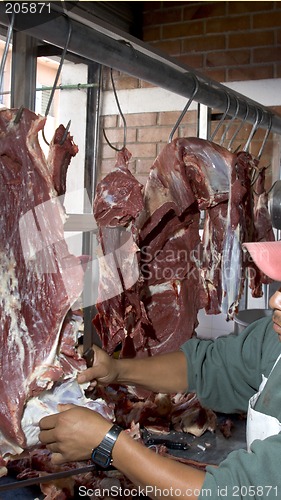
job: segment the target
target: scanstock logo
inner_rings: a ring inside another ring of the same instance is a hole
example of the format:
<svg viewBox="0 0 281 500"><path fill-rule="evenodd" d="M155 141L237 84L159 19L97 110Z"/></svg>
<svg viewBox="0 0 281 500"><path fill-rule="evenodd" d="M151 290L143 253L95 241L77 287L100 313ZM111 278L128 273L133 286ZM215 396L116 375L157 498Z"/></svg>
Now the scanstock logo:
<svg viewBox="0 0 281 500"><path fill-rule="evenodd" d="M13 0L3 2L6 15L11 23L13 19L13 27L18 31L30 30L36 26L39 26L64 15L66 16L80 1L37 1L25 1L21 0L19 1Z"/></svg>
<svg viewBox="0 0 281 500"><path fill-rule="evenodd" d="M110 246L111 250L108 254L104 254L96 239L93 243L94 251L92 256L83 256L78 258L69 253L67 242L71 243L72 235L68 236L64 233L63 224L66 217L63 206L64 196L59 196L40 204L22 215L19 221L19 230L21 246L26 267L30 272L38 275L59 273L65 287L68 297L72 297L77 275L81 274L81 268L83 264L85 288L81 298L83 307L91 306L119 295L126 289L131 288L137 281L139 277L138 255L139 249L132 237L131 233L122 228L104 228L101 235L101 239L111 242ZM86 189L75 191L74 196L82 192L87 197Z"/></svg>

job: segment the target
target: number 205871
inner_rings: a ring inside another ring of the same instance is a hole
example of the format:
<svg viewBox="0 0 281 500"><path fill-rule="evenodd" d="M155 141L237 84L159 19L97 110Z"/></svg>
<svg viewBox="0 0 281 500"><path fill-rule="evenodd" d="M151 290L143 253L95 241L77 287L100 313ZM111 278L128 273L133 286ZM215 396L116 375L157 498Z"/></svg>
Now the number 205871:
<svg viewBox="0 0 281 500"><path fill-rule="evenodd" d="M5 6L5 13L8 14L34 14L39 13L39 14L43 12L43 10L48 12L49 14L51 11L51 5L50 3L40 2L7 2Z"/></svg>

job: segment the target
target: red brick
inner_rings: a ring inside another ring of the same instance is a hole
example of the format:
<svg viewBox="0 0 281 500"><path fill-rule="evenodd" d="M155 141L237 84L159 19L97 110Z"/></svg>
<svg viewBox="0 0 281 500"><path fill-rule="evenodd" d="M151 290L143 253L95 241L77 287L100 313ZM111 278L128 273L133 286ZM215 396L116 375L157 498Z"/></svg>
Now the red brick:
<svg viewBox="0 0 281 500"><path fill-rule="evenodd" d="M233 48L246 47L256 47L270 45L274 43L274 31L260 31L256 32L254 31L250 31L246 33L233 34L229 35L228 42L229 49Z"/></svg>
<svg viewBox="0 0 281 500"><path fill-rule="evenodd" d="M139 174L148 174L152 165L154 160L152 162L151 159L137 159L136 162L136 173Z"/></svg>
<svg viewBox="0 0 281 500"><path fill-rule="evenodd" d="M200 6L200 2L196 2L197 5L192 5L184 8L183 19L186 20L192 20L196 19L223 16L226 14L226 2L211 2L201 5Z"/></svg>
<svg viewBox="0 0 281 500"><path fill-rule="evenodd" d="M190 36L199 35L204 33L204 24L201 20L200 22L195 21L193 22L189 22L167 25L169 26L163 26L162 31L162 38L164 39L177 38L186 36Z"/></svg>
<svg viewBox="0 0 281 500"><path fill-rule="evenodd" d="M162 8L162 2L160 1L144 1L143 4L143 12L146 12L150 10L158 10Z"/></svg>
<svg viewBox="0 0 281 500"><path fill-rule="evenodd" d="M247 12L251 13L252 12L256 12L272 10L274 7L274 2L268 1L259 1L255 2L251 1L234 1L230 2L227 2L229 11L229 14L233 15L238 14L246 13Z"/></svg>
<svg viewBox="0 0 281 500"><path fill-rule="evenodd" d="M165 112L159 113L158 122L159 125L168 125L172 128L175 123L180 115L180 111L176 111L178 112ZM187 112L184 118L184 121L188 121L190 123L196 123L197 116L197 112L194 110L190 110L192 111L187 111Z"/></svg>
<svg viewBox="0 0 281 500"><path fill-rule="evenodd" d="M165 143L158 143L157 146L157 156L159 155L166 145Z"/></svg>
<svg viewBox="0 0 281 500"><path fill-rule="evenodd" d="M177 58L181 63L191 67L192 68L194 68L199 69L203 67L203 55L201 54L197 54L195 55L192 54L188 55L184 55L180 56Z"/></svg>
<svg viewBox="0 0 281 500"><path fill-rule="evenodd" d="M162 41L150 44L154 47L172 56L177 55L181 53L181 40L179 39L180 40Z"/></svg>
<svg viewBox="0 0 281 500"><path fill-rule="evenodd" d="M116 79L113 75L113 79L116 90L129 89L139 88L139 84L138 79L125 75L121 77L116 77ZM108 85L108 89L112 89L112 85L111 80Z"/></svg>
<svg viewBox="0 0 281 500"><path fill-rule="evenodd" d="M201 52L209 50L213 50L224 49L226 45L226 37L223 35L209 35L202 37L191 37L187 38L182 41L182 53L193 51L197 52Z"/></svg>
<svg viewBox="0 0 281 500"><path fill-rule="evenodd" d="M105 173L108 173L112 171L114 164L114 160L112 159L104 159L104 157L101 161L100 170L104 176Z"/></svg>
<svg viewBox="0 0 281 500"><path fill-rule="evenodd" d="M254 63L267 62L275 62L273 61L281 62L281 47L272 47L270 48L263 48L255 49L253 52L253 61Z"/></svg>
<svg viewBox="0 0 281 500"><path fill-rule="evenodd" d="M251 80L260 79L273 78L274 71L273 69L273 65L259 65L257 66L252 66L240 68L233 68L228 70L228 81L236 81Z"/></svg>
<svg viewBox="0 0 281 500"><path fill-rule="evenodd" d="M230 16L222 18L212 19L206 21L206 33L225 33L240 30L246 30L251 28L250 16L245 15L243 16L238 16L232 17Z"/></svg>
<svg viewBox="0 0 281 500"><path fill-rule="evenodd" d="M250 50L238 50L236 51L225 51L211 52L207 54L206 59L206 67L218 67L222 66L224 67L242 65L246 64L250 64Z"/></svg>
<svg viewBox="0 0 281 500"><path fill-rule="evenodd" d="M253 27L254 29L267 28L280 27L281 23L281 9L274 9L273 11L266 13L255 14L253 17Z"/></svg>
<svg viewBox="0 0 281 500"><path fill-rule="evenodd" d="M143 126L147 126L156 125L157 115L156 111L155 113L151 113L129 114L125 115L125 119L128 127L139 126L137 127ZM121 116L120 118L120 127L121 125Z"/></svg>
<svg viewBox="0 0 281 500"><path fill-rule="evenodd" d="M189 123L182 125L181 124L178 130L178 136L181 137L196 137L197 135L197 125L193 123L187 124Z"/></svg>
<svg viewBox="0 0 281 500"><path fill-rule="evenodd" d="M106 129L105 127L105 132L107 137L111 144L116 145L116 143L119 144L123 144L123 139L124 135L123 126L122 128L118 128ZM126 138L126 142L129 143L136 142L136 129L134 128L127 128ZM105 138L103 136L103 142L106 142Z"/></svg>
<svg viewBox="0 0 281 500"><path fill-rule="evenodd" d="M203 74L207 76L207 77L219 82L223 82L227 81L226 74L226 70L224 69L207 69L205 68L202 72Z"/></svg>
<svg viewBox="0 0 281 500"><path fill-rule="evenodd" d="M151 128L147 127L142 128L138 129L137 136L137 141L140 142L152 143L159 142L167 142L171 129L170 127L155 127Z"/></svg>
<svg viewBox="0 0 281 500"><path fill-rule="evenodd" d="M106 159L111 159L112 163L113 166L115 163L116 152L108 145L106 144L102 144L100 154L101 152L101 158Z"/></svg>
<svg viewBox="0 0 281 500"><path fill-rule="evenodd" d="M276 31L276 40L278 44L281 44L281 29L277 30Z"/></svg>
<svg viewBox="0 0 281 500"><path fill-rule="evenodd" d="M151 9L151 10L145 12L143 16L143 26L154 25L161 25L169 23L173 23L182 21L182 6L177 6L179 7L174 7L169 9L161 10L155 10Z"/></svg>
<svg viewBox="0 0 281 500"><path fill-rule="evenodd" d="M273 75L277 78L281 78L281 64L277 64L275 69L275 75Z"/></svg>
<svg viewBox="0 0 281 500"><path fill-rule="evenodd" d="M149 143L151 144L143 143L136 143L138 144L131 145L130 150L133 156L133 157L138 158L155 158L156 154L156 144Z"/></svg>
<svg viewBox="0 0 281 500"><path fill-rule="evenodd" d="M102 117L101 126L105 128L106 129L112 127L116 127L117 125L117 121L118 115L110 115Z"/></svg>
<svg viewBox="0 0 281 500"><path fill-rule="evenodd" d="M151 41L160 40L161 36L161 31L160 27L144 27L143 30L143 40L146 41L150 42Z"/></svg>

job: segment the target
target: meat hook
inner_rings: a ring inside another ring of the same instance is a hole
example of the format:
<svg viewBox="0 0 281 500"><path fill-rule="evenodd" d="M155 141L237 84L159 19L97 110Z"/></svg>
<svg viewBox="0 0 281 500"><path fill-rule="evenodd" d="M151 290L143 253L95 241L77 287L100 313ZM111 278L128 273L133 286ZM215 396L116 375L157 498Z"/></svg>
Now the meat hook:
<svg viewBox="0 0 281 500"><path fill-rule="evenodd" d="M247 101L244 101L246 106L246 112L244 117L241 123L237 128L233 136L228 145L228 149L230 150L235 139L242 127L246 121L247 118L249 113L249 107ZM240 149L240 145L239 148L237 149Z"/></svg>
<svg viewBox="0 0 281 500"><path fill-rule="evenodd" d="M114 81L113 76L113 71L111 67L110 69L111 81L115 99L118 109L119 112L123 122L123 128L124 132L123 141L123 145L120 149L112 145L106 135L104 128L103 129L103 134L106 141L109 146L116 151L120 151L126 147L127 130L127 126L125 118L122 112L118 98Z"/></svg>
<svg viewBox="0 0 281 500"><path fill-rule="evenodd" d="M210 138L210 141L214 141L213 140L220 127L225 119L226 116L229 110L231 101L230 96L228 92L224 91L225 94L227 99L227 105L225 110L222 116L213 133Z"/></svg>
<svg viewBox="0 0 281 500"><path fill-rule="evenodd" d="M256 109L256 118L253 126L248 139L245 145L244 151L247 152L248 152L251 140L253 139L253 137L257 130L259 124L262 118L262 114L260 118L260 111L261 111L257 106Z"/></svg>
<svg viewBox="0 0 281 500"><path fill-rule="evenodd" d="M231 125L236 118L239 110L239 102L237 97L236 96L232 96L235 98L236 102L236 108L235 112L233 116L226 127L221 139L220 144L221 145L223 145L224 141L226 137L226 135Z"/></svg>
<svg viewBox="0 0 281 500"><path fill-rule="evenodd" d="M68 33L66 43L62 53L61 59L59 65L56 76L54 82L46 109L45 113L45 117L47 117L49 113L58 81L61 73L62 68L66 55L70 40L72 32L72 26L71 21L69 17L65 16L67 20L68 24ZM45 142L48 146L50 145L48 141L47 142L44 132L44 128L42 131L42 135Z"/></svg>
<svg viewBox="0 0 281 500"><path fill-rule="evenodd" d="M65 129L65 131L63 135L61 141L60 139L59 145L63 145L66 139L70 128L71 122L71 121L70 119Z"/></svg>
<svg viewBox="0 0 281 500"><path fill-rule="evenodd" d="M262 143L260 150L258 154L257 158L259 161L261 157L266 143L270 132L272 127L272 113L269 111L266 112L269 114L269 125Z"/></svg>
<svg viewBox="0 0 281 500"><path fill-rule="evenodd" d="M271 112L267 112L269 113L269 125L265 134L261 147L257 156L258 161L259 161L261 157L267 140L272 126L272 116ZM253 186L256 182L261 172L258 168L257 171L257 172L252 181L251 186ZM267 195L269 194L272 188L270 188L267 193ZM265 169L269 168L270 165L268 165ZM262 112L262 117L263 115L263 110L261 110ZM253 192L256 194L258 194L254 192L256 191Z"/></svg>
<svg viewBox="0 0 281 500"><path fill-rule="evenodd" d="M183 118L191 104L198 90L199 86L198 78L197 78L195 74L191 74L192 77L194 82L194 87L191 95L188 101L179 117L172 130L169 136L168 143L171 143L175 132L179 126Z"/></svg>
<svg viewBox="0 0 281 500"><path fill-rule="evenodd" d="M16 115L13 122L15 124L19 123L20 120L23 113L24 108L23 104L17 111Z"/></svg>
<svg viewBox="0 0 281 500"><path fill-rule="evenodd" d="M9 49L9 46L11 39L13 31L14 21L15 17L15 13L13 12L8 30L4 49L1 62L0 69L0 90L2 90L2 86L4 74L4 71L8 53Z"/></svg>

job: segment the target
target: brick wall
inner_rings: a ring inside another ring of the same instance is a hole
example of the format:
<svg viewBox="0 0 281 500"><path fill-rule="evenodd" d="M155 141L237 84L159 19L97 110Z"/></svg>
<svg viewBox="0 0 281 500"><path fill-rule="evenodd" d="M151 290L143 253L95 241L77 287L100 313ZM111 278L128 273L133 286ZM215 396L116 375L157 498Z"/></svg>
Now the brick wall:
<svg viewBox="0 0 281 500"><path fill-rule="evenodd" d="M281 2L266 1L196 2L165 2L144 2L143 23L143 39L156 48L161 50L214 79L221 82L281 77Z"/></svg>
<svg viewBox="0 0 281 500"><path fill-rule="evenodd" d="M126 146L132 155L129 166L131 171L141 183L145 184L150 169L156 157L168 142L169 135L179 115L179 112L162 112L157 113L129 114L125 116L127 127L127 141ZM276 171L275 179L278 174L280 149L279 145L280 141L276 134L270 133L261 158L261 165L268 166L267 185L268 189L272 183L272 169ZM102 127L106 130L106 134L113 146L120 148L123 144L123 125L120 115L111 115L102 118ZM194 137L197 133L197 111L188 111L175 134L174 137ZM116 152L108 145L103 136L101 148L101 168L98 175L99 179L112 170L115 164ZM241 149L246 143L252 129L252 124L245 123L240 130L231 146L231 150ZM258 154L266 131L259 128L250 144L249 151L253 156ZM229 127L224 139L223 146L227 147L233 135L242 122L236 119ZM226 120L219 129L214 138L214 142L219 144L229 122ZM213 132L218 122L213 122L211 126L211 133ZM276 165L273 165L273 158Z"/></svg>
<svg viewBox="0 0 281 500"><path fill-rule="evenodd" d="M254 2L199 2L165 1L163 2L144 2L143 23L143 39L151 45L197 70L218 81L248 80L281 77L281 2L262 1ZM151 166L157 155L167 142L171 130L180 112L167 112L157 113L152 111L151 113L127 115L127 146L132 154L130 168L141 182L145 182ZM115 147L121 147L123 138L122 122L119 116L113 115L102 118L102 125L106 130L109 139ZM116 152L108 146L103 137L100 152L100 169L98 175L99 179L114 167ZM114 80L117 91L123 89L151 88L148 83L114 71ZM195 136L197 128L196 113L192 111L187 113L175 136ZM266 146L262 159L265 165L271 164L273 155L279 166L279 145L279 138L271 134ZM244 145L250 133L251 125L246 123L233 144L232 150ZM250 147L250 152L257 154L265 131L259 130ZM103 89L108 90L112 89L109 72L104 70ZM235 129L233 124L226 137L224 145L227 145ZM214 139L218 143L224 130L223 126ZM272 181L269 174L268 185Z"/></svg>

